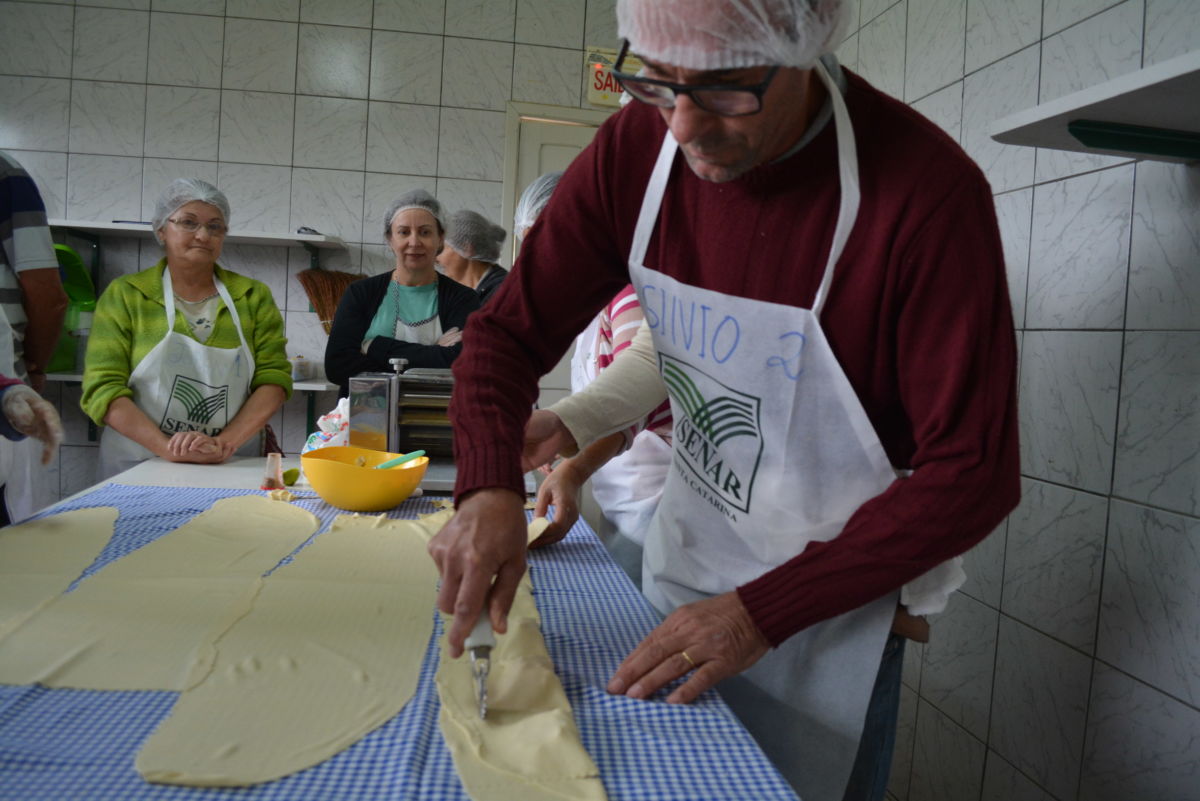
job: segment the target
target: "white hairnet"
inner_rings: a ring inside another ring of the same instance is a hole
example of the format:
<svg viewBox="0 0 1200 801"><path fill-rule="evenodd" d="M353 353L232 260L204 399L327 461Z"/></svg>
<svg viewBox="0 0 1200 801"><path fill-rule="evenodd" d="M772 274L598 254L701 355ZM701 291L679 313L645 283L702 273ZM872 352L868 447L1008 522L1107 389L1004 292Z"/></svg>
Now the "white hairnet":
<svg viewBox="0 0 1200 801"><path fill-rule="evenodd" d="M505 229L491 222L482 215L470 210L461 210L451 216L445 240L446 244L462 257L490 263L497 263L500 258L502 244L507 236Z"/></svg>
<svg viewBox="0 0 1200 801"><path fill-rule="evenodd" d="M158 232L163 226L168 218L184 205L193 201L202 201L220 210L226 226L230 224L230 208L226 195L214 186L202 180L193 178L177 178L171 182L157 198L154 214L152 218L152 229L161 244L162 239Z"/></svg>
<svg viewBox="0 0 1200 801"><path fill-rule="evenodd" d="M639 56L685 69L700 70L733 69L765 65L807 68L838 45L844 16L843 0L617 0L618 34L629 41L631 51Z"/></svg>
<svg viewBox="0 0 1200 801"><path fill-rule="evenodd" d="M439 233L444 235L446 226L441 205L437 199L424 189L416 189L402 195L394 201L386 215L384 232L386 241L390 233L390 225L398 212L410 209L421 209L430 213L438 223Z"/></svg>
<svg viewBox="0 0 1200 801"><path fill-rule="evenodd" d="M526 232L534 223L548 202L559 180L563 174L562 170L543 174L530 183L523 192L518 202L514 216L514 232L518 240L523 239Z"/></svg>

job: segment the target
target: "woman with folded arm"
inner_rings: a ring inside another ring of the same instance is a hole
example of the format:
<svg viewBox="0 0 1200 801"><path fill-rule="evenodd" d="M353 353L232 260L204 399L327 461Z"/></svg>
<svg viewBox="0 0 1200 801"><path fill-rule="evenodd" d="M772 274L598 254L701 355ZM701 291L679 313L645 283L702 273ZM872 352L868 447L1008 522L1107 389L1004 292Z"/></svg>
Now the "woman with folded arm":
<svg viewBox="0 0 1200 801"><path fill-rule="evenodd" d="M473 290L436 271L436 258L445 246L446 229L441 205L430 193L416 189L396 199L385 218L385 240L395 256L394 270L349 284L340 302L333 321L325 354L325 371L329 380L340 385L340 396L347 396L350 377L363 372L391 371L390 358L407 358L409 368L448 368L461 351L461 339L468 315L479 308L479 298Z"/></svg>

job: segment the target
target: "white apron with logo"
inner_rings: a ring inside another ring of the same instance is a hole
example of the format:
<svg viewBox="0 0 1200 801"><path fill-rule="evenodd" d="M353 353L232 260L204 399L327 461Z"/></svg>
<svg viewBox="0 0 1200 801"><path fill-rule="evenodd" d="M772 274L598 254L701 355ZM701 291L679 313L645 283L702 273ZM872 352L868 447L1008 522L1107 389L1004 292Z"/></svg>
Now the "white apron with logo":
<svg viewBox="0 0 1200 801"><path fill-rule="evenodd" d="M246 342L237 310L224 284L214 276L214 284L238 331L241 347L229 349L207 346L185 334L174 331L176 311L169 268L164 268L162 278L167 324L167 335L138 363L127 382L133 393L132 401L169 436L179 431L199 430L214 437L233 419L248 396L255 365L252 353ZM102 481L153 456L153 452L107 426L101 436L98 480ZM237 453L241 455L257 456L262 448L258 437L252 437Z"/></svg>
<svg viewBox="0 0 1200 801"><path fill-rule="evenodd" d="M647 534L643 565L643 591L660 612L737 588L800 554L809 542L833 540L862 503L882 493L897 477L868 418L823 334L819 318L837 264L856 218L860 196L853 134L843 97L823 66L815 66L832 99L838 144L841 205L828 259L812 310L729 296L681 283L642 264L678 146L668 131L646 192L630 254L630 271L653 335L674 418L673 459L664 495ZM897 603L895 591L860 608L807 628L772 651L746 672L719 685L721 693L804 801L841 801L855 756L867 707Z"/></svg>

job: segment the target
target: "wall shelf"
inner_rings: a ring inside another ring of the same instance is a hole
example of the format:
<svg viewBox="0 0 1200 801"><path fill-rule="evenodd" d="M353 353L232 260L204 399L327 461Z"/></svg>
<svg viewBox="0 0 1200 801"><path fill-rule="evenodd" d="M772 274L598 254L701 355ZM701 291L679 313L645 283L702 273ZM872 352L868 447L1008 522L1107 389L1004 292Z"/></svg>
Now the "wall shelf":
<svg viewBox="0 0 1200 801"><path fill-rule="evenodd" d="M345 242L340 237L315 234L284 234L232 230L226 235L225 243L279 246L301 245L307 248L326 249L340 249L345 247ZM152 238L153 234L149 223L84 221L51 218L47 223L52 227L59 227L101 235L122 236L134 236L142 238Z"/></svg>
<svg viewBox="0 0 1200 801"><path fill-rule="evenodd" d="M993 139L1000 143L1185 163L1200 161L1200 51L1192 52L1011 115L994 122L989 132Z"/></svg>

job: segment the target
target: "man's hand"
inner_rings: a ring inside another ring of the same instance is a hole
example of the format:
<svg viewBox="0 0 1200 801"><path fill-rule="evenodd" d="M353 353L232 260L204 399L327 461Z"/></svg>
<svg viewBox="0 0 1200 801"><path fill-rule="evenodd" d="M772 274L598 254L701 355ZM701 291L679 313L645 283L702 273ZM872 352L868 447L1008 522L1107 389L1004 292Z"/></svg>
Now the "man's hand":
<svg viewBox="0 0 1200 801"><path fill-rule="evenodd" d="M56 452L63 438L63 430L60 418L54 406L28 387L21 385L12 385L3 394L3 413L13 428L19 432L43 442L42 465L49 464Z"/></svg>
<svg viewBox="0 0 1200 801"><path fill-rule="evenodd" d="M529 545L533 548L542 547L558 542L564 537L579 518L579 508L580 490L586 478L581 476L572 460L568 459L560 463L540 485L535 504L534 517L546 517L549 505L553 505L555 510L554 519L537 540Z"/></svg>
<svg viewBox="0 0 1200 801"><path fill-rule="evenodd" d="M522 469L526 471L533 470L552 461L560 453L565 456L570 456L577 452L578 448L573 436L555 413L548 410L534 410L526 426L524 450L522 457Z"/></svg>
<svg viewBox="0 0 1200 801"><path fill-rule="evenodd" d="M456 658L462 654L464 641L487 603L493 628L498 634L507 631L507 615L526 567L525 559L527 531L523 497L509 489L485 488L470 492L461 499L456 513L430 542L428 550L443 577L436 605L441 611L455 617L448 634L451 657Z"/></svg>
<svg viewBox="0 0 1200 801"><path fill-rule="evenodd" d="M667 703L689 703L722 680L742 672L758 661L769 649L769 644L753 622L735 591L683 606L671 613L623 662L607 686L608 692L641 699L646 698L671 681L690 672L691 677L667 697Z"/></svg>

